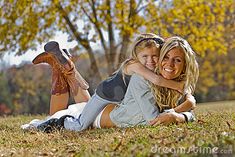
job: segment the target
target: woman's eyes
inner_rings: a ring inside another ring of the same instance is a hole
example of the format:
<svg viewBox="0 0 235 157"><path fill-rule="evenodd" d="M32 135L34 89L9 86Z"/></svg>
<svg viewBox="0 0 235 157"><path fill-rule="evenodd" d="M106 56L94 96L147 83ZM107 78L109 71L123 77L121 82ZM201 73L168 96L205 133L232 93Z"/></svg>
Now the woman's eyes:
<svg viewBox="0 0 235 157"><path fill-rule="evenodd" d="M180 63L181 61L181 59L175 59L176 64L177 63Z"/></svg>
<svg viewBox="0 0 235 157"><path fill-rule="evenodd" d="M175 58L172 60L176 63L179 63L183 61L179 58ZM169 60L169 57L166 56L162 59L165 61Z"/></svg>

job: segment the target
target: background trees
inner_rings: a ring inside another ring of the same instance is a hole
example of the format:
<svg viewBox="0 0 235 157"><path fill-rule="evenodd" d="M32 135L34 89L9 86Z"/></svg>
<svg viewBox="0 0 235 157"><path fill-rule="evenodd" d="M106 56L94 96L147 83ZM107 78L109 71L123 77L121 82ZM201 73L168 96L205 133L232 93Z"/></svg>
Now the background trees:
<svg viewBox="0 0 235 157"><path fill-rule="evenodd" d="M132 0L118 0L114 1L110 0L74 0L66 1L61 0L43 1L14 0L10 1L4 0L0 3L0 49L1 55L7 52L15 52L19 55L23 54L29 49L35 49L37 45L50 40L59 30L69 35L69 41L77 41L77 46L71 50L74 56L82 52L81 61L84 64L77 64L91 85L93 90L99 81L114 71L118 66L129 54L129 49L133 40L138 33L143 32L153 32L161 35L167 37L174 35L179 35L187 39L197 53L200 64L200 76L197 88L196 95L199 101L207 101L227 99L233 99L235 95L234 65L235 33L235 12L234 14L235 2L232 0L223 1L205 0L160 0L156 1ZM30 89L23 92L29 93L28 97L21 98L24 99L30 99L35 88L35 84L30 85L30 81L34 77L38 77L42 80L48 82L49 78L37 75L28 76L31 71L22 71L18 77L24 78L23 81L7 78L7 82L12 81L13 84L26 84L13 87L18 90L25 87ZM12 97L17 97L11 88ZM22 104L30 102L21 100ZM41 91L49 91L46 87ZM38 71L40 74L44 71ZM46 101L47 97L42 99ZM39 95L36 91L35 95ZM42 100L38 100L38 104ZM35 102L31 102L31 106ZM28 79L29 81L24 83Z"/></svg>
<svg viewBox="0 0 235 157"><path fill-rule="evenodd" d="M44 113L44 112L49 110L50 94L50 81L50 70L48 66L44 65L35 66L29 65L25 65L19 68L15 67L13 67L8 69L6 75L8 83L9 94L5 98L11 97L12 104L11 108L13 113L19 114L26 113L30 113L34 114L39 113Z"/></svg>
<svg viewBox="0 0 235 157"><path fill-rule="evenodd" d="M166 37L170 36L173 34L179 35L187 39L197 53L200 65L200 75L196 93L199 101L209 101L225 99L234 99L234 82L235 74L234 70L235 64L234 62L235 34L234 30L235 26L235 13L234 15L235 2L231 0L226 1L216 1L210 0L206 1L202 0L198 1L190 0L176 0L172 1L160 1L159 6L153 5L148 5L146 16L152 19L152 27L148 27L146 31L156 31Z"/></svg>
<svg viewBox="0 0 235 157"><path fill-rule="evenodd" d="M115 1L107 0L100 1L90 0L83 0L79 1L75 0L65 1L59 1L55 0L49 1L30 1L26 0L12 1L6 1L1 2L1 12L3 16L1 24L1 36L0 38L2 47L2 51L16 51L19 55L31 48L31 49L36 47L36 45L49 40L57 31L61 31L67 33L70 41L74 40L78 42L77 49L83 49L89 56L91 76L90 77L97 78L96 84L101 80L101 76L95 55L95 50L92 44L97 43L100 47L102 53L104 53L107 64L107 72L110 74L116 69L117 65L127 57L129 45L133 36L138 30L145 23L144 16L140 14L147 4L142 1L137 1L133 0L127 1L119 0Z"/></svg>

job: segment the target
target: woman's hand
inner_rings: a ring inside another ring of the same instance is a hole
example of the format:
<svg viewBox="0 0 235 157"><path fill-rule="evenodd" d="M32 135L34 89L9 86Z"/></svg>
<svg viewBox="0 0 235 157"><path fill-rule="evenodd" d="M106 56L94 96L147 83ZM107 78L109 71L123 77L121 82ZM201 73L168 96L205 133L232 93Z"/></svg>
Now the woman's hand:
<svg viewBox="0 0 235 157"><path fill-rule="evenodd" d="M185 122L185 117L181 114L174 112L169 112L167 113L163 113L161 114L153 120L151 122L150 120L150 125L155 126L160 124L164 124L177 123Z"/></svg>

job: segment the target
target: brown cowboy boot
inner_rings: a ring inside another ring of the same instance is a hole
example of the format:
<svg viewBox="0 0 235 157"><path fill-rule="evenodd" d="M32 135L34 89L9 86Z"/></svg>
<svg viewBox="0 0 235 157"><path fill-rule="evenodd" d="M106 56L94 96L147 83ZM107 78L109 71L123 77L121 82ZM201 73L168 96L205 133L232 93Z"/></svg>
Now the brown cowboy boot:
<svg viewBox="0 0 235 157"><path fill-rule="evenodd" d="M54 95L66 93L69 91L69 88L67 83L64 77L63 76L62 71L60 69L60 65L58 65L57 61L52 54L45 52L44 52L40 54L32 61L34 63L32 64L47 63L50 65L51 65L52 71L52 83L51 94Z"/></svg>
<svg viewBox="0 0 235 157"><path fill-rule="evenodd" d="M67 71L68 70L63 71L63 74L69 86L70 93L74 96L76 96L78 92L78 88L81 87L83 89L87 90L89 87L88 83L87 83L76 69L76 68L73 62L70 59L69 64L67 64L65 65L66 69L70 69L69 68L71 69Z"/></svg>
<svg viewBox="0 0 235 157"><path fill-rule="evenodd" d="M52 69L58 69L61 73L64 76L60 76L61 79L58 80L62 80L62 78L68 83L70 91L71 94L75 96L76 94L77 96L78 88L80 87L85 90L89 88L89 87L88 83L87 83L76 69L74 63L68 58L72 56L67 52L60 50L59 45L57 42L52 41L50 42L49 42L44 46L45 52L37 56L33 61L34 64L42 63L44 62L50 64L52 67ZM61 85L57 85L59 89L59 87ZM60 82L62 83L64 81Z"/></svg>

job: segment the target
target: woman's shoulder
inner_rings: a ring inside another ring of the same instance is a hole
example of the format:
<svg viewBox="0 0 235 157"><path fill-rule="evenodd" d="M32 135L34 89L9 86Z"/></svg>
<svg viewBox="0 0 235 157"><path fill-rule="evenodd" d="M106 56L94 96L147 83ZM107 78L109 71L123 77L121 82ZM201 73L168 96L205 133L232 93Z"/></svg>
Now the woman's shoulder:
<svg viewBox="0 0 235 157"><path fill-rule="evenodd" d="M132 84L134 84L136 86L147 86L148 84L147 80L145 79L143 79L145 78L137 74L133 74L131 77L129 85Z"/></svg>
<svg viewBox="0 0 235 157"><path fill-rule="evenodd" d="M134 73L131 77L132 80L139 81L147 81L144 79L145 78L141 76L141 75Z"/></svg>

